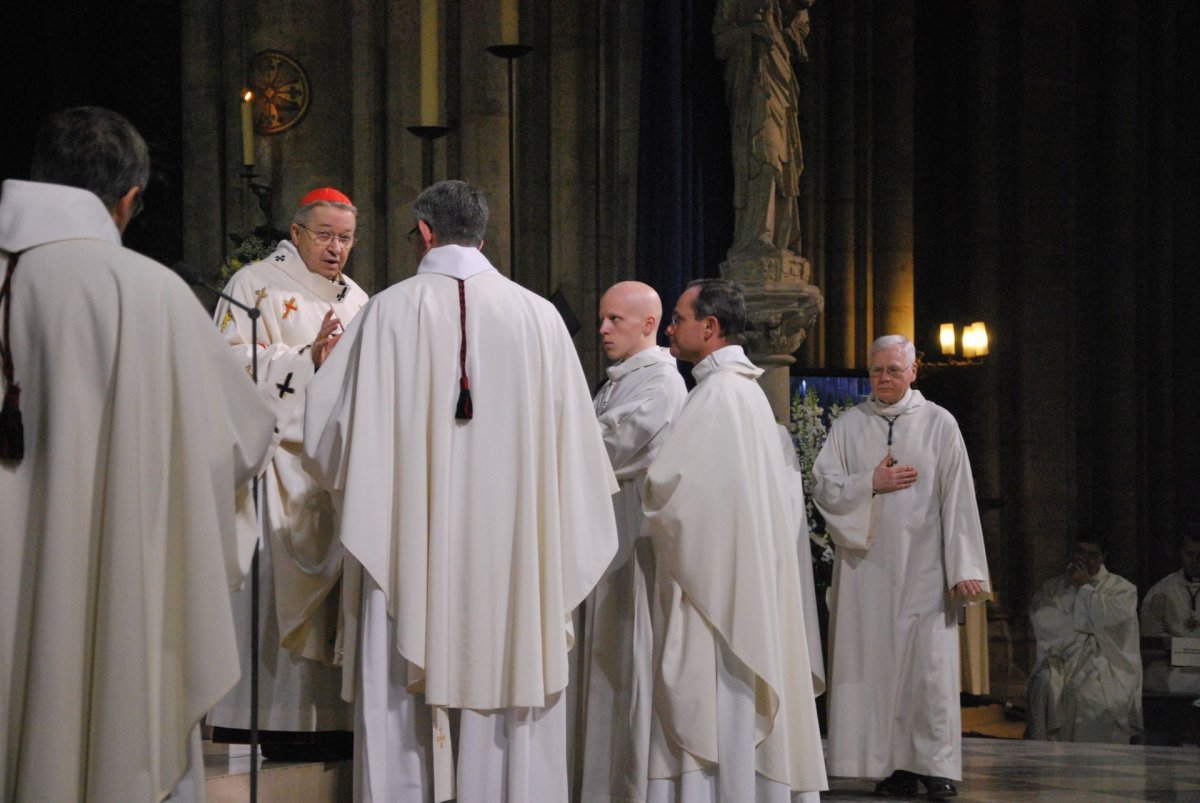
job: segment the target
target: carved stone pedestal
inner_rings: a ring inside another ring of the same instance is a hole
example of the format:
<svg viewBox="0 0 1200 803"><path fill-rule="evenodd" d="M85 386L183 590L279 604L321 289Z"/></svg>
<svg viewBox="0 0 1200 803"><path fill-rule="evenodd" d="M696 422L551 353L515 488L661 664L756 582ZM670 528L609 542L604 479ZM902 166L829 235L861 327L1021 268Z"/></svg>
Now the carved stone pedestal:
<svg viewBox="0 0 1200 803"><path fill-rule="evenodd" d="M744 345L749 358L766 372L759 380L767 395L778 422L787 423L790 416L790 366L796 361L792 355L802 344L809 328L823 309L823 299L818 288L809 283L812 268L806 259L789 251L764 248L750 252L731 252L720 268L722 277L740 283L745 293L749 323Z"/></svg>

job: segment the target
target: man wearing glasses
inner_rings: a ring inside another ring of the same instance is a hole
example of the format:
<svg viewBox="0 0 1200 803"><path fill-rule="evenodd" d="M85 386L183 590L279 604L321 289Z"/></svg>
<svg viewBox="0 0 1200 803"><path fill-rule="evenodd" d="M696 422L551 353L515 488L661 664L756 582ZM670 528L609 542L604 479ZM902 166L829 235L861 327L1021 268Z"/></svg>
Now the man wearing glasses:
<svg viewBox="0 0 1200 803"><path fill-rule="evenodd" d="M335 532L331 498L301 466L305 387L338 341L342 330L368 300L365 292L343 272L355 240L357 210L343 192L327 187L313 190L301 199L290 227L290 239L281 241L271 255L238 271L224 288L227 294L258 309L258 379L260 394L276 412L276 446L262 486L264 538L259 567L263 581L260 602L261 641L259 710L264 754L274 758L339 756L337 745L350 745L350 711L340 696L340 628L338 583L342 573L342 551ZM241 682L221 701L210 718L217 740L247 742L250 712L249 625L251 610L248 583L233 596L243 663ZM243 312L222 300L214 312L218 329L250 373L252 352L250 321ZM252 519L240 524L254 529Z"/></svg>
<svg viewBox="0 0 1200 803"><path fill-rule="evenodd" d="M987 597L987 564L969 460L955 419L912 387L917 375L915 347L906 337L888 334L872 343L869 362L872 397L837 418L815 463L813 495L835 543L834 593L830 632L828 767L831 776L877 778L876 795L915 796L922 782L931 800L956 796L955 781L961 780L960 676L956 605Z"/></svg>

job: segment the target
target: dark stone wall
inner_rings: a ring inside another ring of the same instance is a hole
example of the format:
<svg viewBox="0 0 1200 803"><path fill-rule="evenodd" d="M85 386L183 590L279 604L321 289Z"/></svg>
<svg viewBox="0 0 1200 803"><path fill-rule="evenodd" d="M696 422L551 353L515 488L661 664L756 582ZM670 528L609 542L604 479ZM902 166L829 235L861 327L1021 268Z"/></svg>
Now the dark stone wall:
<svg viewBox="0 0 1200 803"><path fill-rule="evenodd" d="M181 45L179 4L154 0L100 0L88 3L48 0L44 2L6 3L3 14L4 47L0 49L0 105L5 111L0 140L0 177L26 179L36 131L49 113L79 104L109 107L130 119L150 145L153 174L145 195L146 210L130 224L125 237L126 246L169 264L182 256L182 216L181 123L184 98L180 93Z"/></svg>

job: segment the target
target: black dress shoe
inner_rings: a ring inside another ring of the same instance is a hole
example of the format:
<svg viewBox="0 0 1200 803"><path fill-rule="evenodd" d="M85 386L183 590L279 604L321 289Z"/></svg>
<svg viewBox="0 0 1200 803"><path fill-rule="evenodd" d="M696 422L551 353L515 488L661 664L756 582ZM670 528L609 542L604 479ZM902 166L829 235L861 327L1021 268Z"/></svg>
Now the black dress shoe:
<svg viewBox="0 0 1200 803"><path fill-rule="evenodd" d="M947 800L958 795L955 784L949 779L935 776L921 776L921 780L926 788L928 799L935 801Z"/></svg>
<svg viewBox="0 0 1200 803"><path fill-rule="evenodd" d="M918 794L918 776L910 771L896 770L887 778L878 782L875 787L874 792L875 796L900 797L912 797Z"/></svg>

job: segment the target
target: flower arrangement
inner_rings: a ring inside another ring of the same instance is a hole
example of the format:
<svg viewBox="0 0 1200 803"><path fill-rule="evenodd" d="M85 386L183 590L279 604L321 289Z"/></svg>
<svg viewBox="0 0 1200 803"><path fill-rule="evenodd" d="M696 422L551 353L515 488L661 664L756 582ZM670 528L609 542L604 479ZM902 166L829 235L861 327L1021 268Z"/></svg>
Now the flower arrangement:
<svg viewBox="0 0 1200 803"><path fill-rule="evenodd" d="M825 520L813 501L811 490L813 486L813 465L828 435L829 427L834 420L854 404L849 399L831 404L828 408L823 407L816 389L810 387L806 393L794 393L791 403L791 422L788 428L791 434L801 469L805 491L805 503L811 540L818 605L824 608L826 591L831 584L834 554L832 542L827 530Z"/></svg>
<svg viewBox="0 0 1200 803"><path fill-rule="evenodd" d="M273 252L278 240L263 236L257 231L240 238L233 237L237 248L222 262L219 274L219 287L223 287L237 270L247 264L264 259Z"/></svg>

